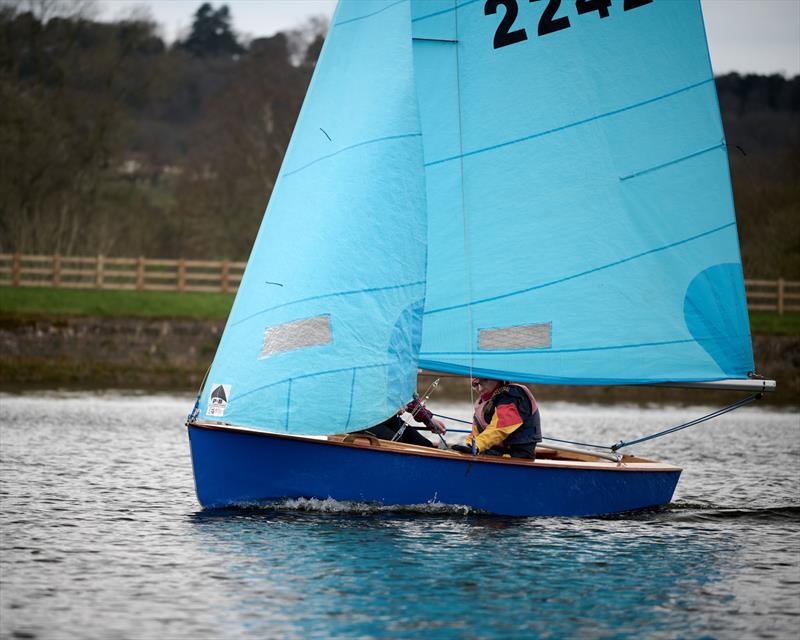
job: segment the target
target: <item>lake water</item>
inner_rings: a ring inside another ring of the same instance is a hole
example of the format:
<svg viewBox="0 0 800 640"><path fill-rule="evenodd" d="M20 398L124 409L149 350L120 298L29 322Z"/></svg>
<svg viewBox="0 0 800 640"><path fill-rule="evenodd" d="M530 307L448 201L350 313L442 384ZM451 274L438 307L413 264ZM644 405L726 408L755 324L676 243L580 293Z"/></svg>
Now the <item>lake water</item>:
<svg viewBox="0 0 800 640"><path fill-rule="evenodd" d="M195 498L184 418L194 398L112 393L0 395L0 638L325 638L329 637L452 638L796 638L800 619L800 419L797 412L769 410L769 400L680 433L635 447L632 452L685 467L672 505L661 510L609 518L501 518L436 507L396 511L355 504L294 501L273 509L201 512ZM544 435L609 444L677 424L706 412L708 407L617 407L542 402ZM467 408L433 405L443 413L465 417Z"/></svg>

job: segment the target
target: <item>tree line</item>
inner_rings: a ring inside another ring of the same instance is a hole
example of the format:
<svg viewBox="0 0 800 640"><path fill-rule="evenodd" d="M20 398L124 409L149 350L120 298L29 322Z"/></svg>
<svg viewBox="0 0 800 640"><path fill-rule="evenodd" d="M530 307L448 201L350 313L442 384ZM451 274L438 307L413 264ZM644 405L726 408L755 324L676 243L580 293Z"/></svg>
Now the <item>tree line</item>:
<svg viewBox="0 0 800 640"><path fill-rule="evenodd" d="M31 6L0 6L0 252L231 259L247 259L324 38L325 20L314 19L292 31L247 41L232 30L229 8L205 3L196 11L189 34L169 46L161 39L158 25L143 14L109 23L93 20L80 2L64 5L51 0L39 0ZM746 276L800 278L800 78L731 74L716 79L727 137Z"/></svg>

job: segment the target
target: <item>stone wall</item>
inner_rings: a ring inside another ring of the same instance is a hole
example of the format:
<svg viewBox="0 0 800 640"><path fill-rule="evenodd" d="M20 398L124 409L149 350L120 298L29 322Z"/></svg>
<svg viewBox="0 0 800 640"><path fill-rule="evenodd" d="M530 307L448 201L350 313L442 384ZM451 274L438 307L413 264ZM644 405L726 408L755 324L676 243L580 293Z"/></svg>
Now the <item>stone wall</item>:
<svg viewBox="0 0 800 640"><path fill-rule="evenodd" d="M0 383L4 388L47 387L116 387L161 390L193 390L198 387L207 368L211 362L224 326L224 321L204 321L180 319L161 320L70 317L72 318L0 319Z"/></svg>
<svg viewBox="0 0 800 640"><path fill-rule="evenodd" d="M22 390L34 388L127 388L154 391L196 391L213 357L225 322L178 319L162 320L99 318L32 318L0 317L0 386L5 390ZM770 400L780 404L800 404L800 336L755 336L753 340L757 371L765 377L778 380L779 390ZM595 401L671 401L705 403L724 402L739 395L646 387L582 387L542 385L537 391L544 398ZM470 397L466 383L443 379L437 397ZM421 387L430 383L421 378Z"/></svg>

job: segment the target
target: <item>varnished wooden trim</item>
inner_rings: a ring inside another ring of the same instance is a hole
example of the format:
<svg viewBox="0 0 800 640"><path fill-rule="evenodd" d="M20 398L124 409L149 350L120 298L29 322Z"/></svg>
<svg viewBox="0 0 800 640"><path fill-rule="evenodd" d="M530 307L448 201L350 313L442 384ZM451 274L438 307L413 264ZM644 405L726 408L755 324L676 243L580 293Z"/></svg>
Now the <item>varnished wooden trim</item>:
<svg viewBox="0 0 800 640"><path fill-rule="evenodd" d="M620 463L584 460L553 460L538 457L535 461L513 458L506 458L491 456L470 456L458 452L403 443L382 440L379 447L357 442L343 442L346 435L322 436L306 436L268 432L246 427L216 423L199 423L188 423L187 427L251 435L260 437L273 438L318 444L325 446L348 447L384 454L389 453L431 457L466 463L483 464L500 464L529 467L608 471L641 472L679 472L683 469L671 465L632 456L623 456ZM547 452L547 447L537 447L537 451ZM588 454L578 456L586 458Z"/></svg>

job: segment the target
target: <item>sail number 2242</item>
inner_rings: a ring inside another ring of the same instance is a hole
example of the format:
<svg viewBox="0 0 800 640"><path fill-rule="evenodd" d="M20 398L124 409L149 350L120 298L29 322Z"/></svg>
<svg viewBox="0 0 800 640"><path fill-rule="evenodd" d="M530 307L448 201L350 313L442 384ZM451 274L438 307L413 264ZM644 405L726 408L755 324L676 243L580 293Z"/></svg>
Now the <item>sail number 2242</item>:
<svg viewBox="0 0 800 640"><path fill-rule="evenodd" d="M494 48L496 49L527 40L528 38L525 28L514 28L514 24L518 16L519 9L517 0L486 0L483 13L487 16L496 14L501 6L505 8L505 14L500 22L494 37ZM540 18L538 25L538 35L542 36L569 28L571 24L568 15L557 15L561 6L561 0L546 0L547 4ZM598 12L600 18L610 17L609 9L613 0L576 0L575 5L578 15L594 12ZM652 3L653 0L623 0L623 10L628 11ZM543 0L528 0L532 3L539 2Z"/></svg>

